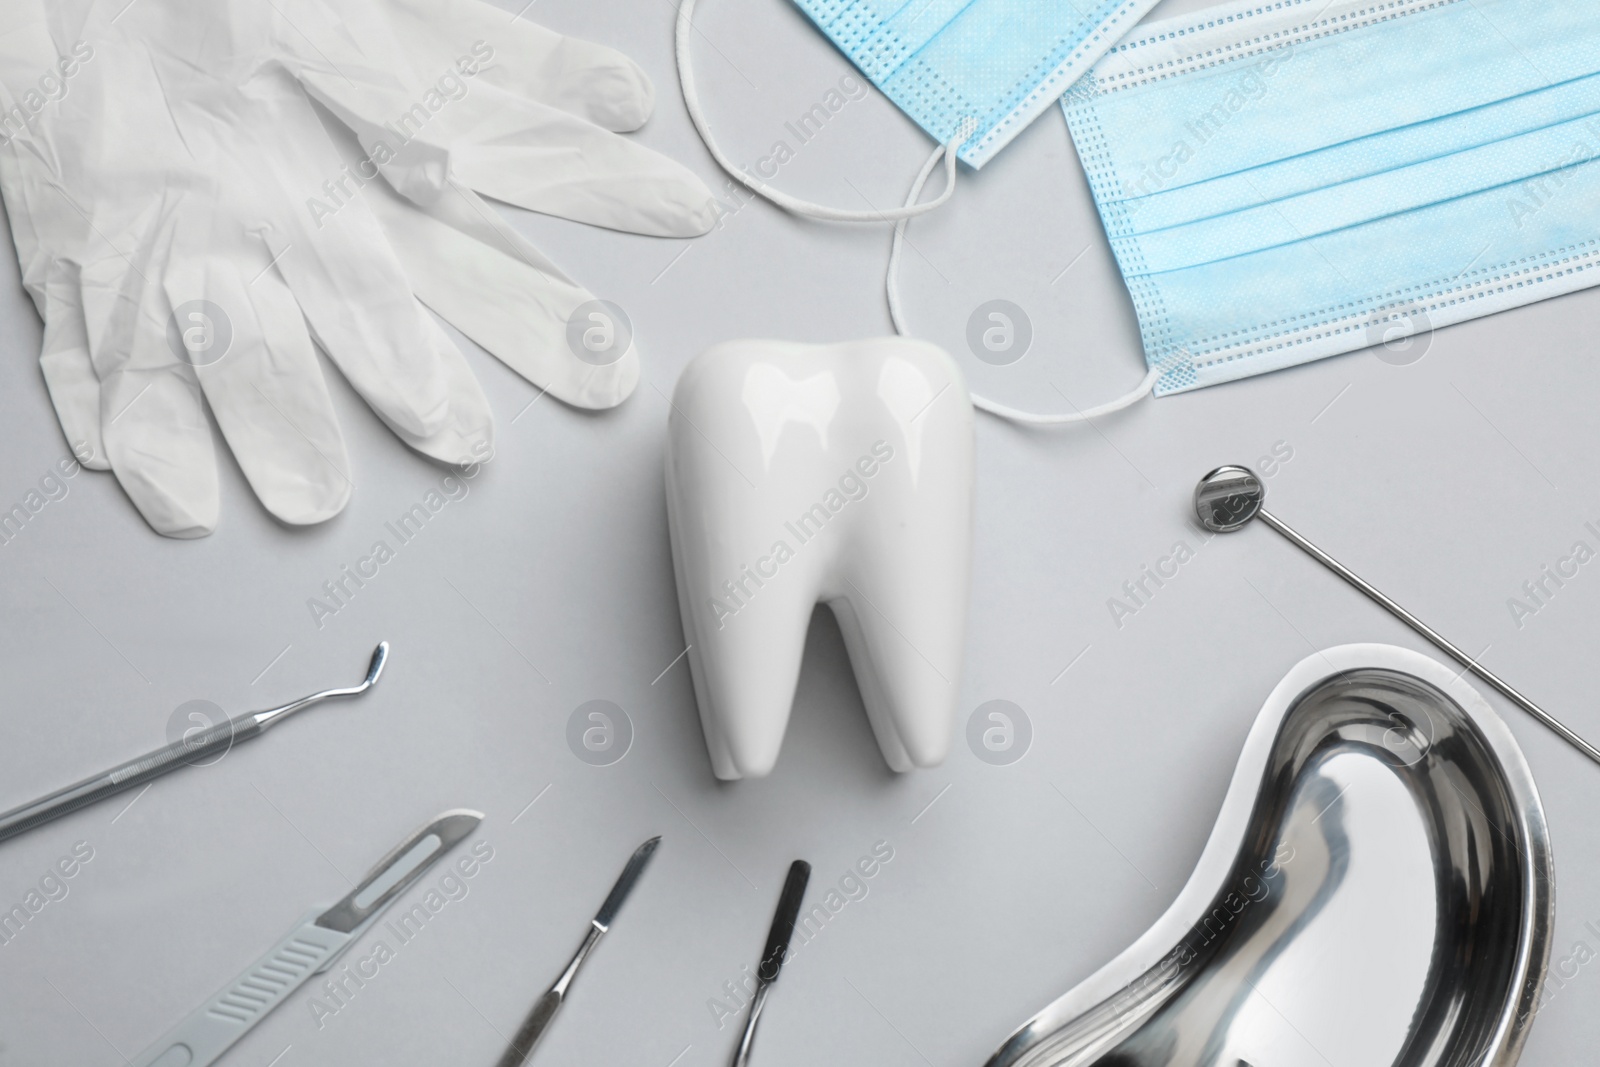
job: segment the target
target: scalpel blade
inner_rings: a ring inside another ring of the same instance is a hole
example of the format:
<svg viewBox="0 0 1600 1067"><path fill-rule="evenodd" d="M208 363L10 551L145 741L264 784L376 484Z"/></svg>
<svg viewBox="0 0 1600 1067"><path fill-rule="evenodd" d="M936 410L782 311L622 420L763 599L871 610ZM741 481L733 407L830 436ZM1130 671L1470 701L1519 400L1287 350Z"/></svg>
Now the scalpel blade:
<svg viewBox="0 0 1600 1067"><path fill-rule="evenodd" d="M472 832L483 819L482 813L458 808L444 813L409 836L378 862L349 894L315 919L316 925L345 933L353 932L419 879L435 860Z"/></svg>
<svg viewBox="0 0 1600 1067"><path fill-rule="evenodd" d="M661 840L658 835L650 839L636 849L593 920L595 924L604 929L608 928L651 859Z"/></svg>

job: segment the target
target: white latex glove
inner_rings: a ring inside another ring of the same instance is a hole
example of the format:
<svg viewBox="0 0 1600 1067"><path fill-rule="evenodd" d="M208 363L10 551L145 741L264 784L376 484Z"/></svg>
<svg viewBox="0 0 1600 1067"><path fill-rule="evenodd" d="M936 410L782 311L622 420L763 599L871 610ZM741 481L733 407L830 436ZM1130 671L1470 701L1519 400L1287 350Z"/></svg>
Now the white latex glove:
<svg viewBox="0 0 1600 1067"><path fill-rule="evenodd" d="M377 173L352 144L328 139L298 80L335 70L357 104L405 115L407 98L427 109L436 101L413 71L437 62L442 76L464 55L484 88L512 96L529 81L491 73L500 64L555 73L538 82L550 95L581 94L585 57L600 116L624 97L612 72L633 72L634 120L649 110L648 85L631 64L608 51L507 22L477 1L432 8L442 18L430 35L418 8L363 0L309 7L143 0L138 5L2 0L7 28L0 31L0 85L14 114L0 150L0 179L29 290L47 324L41 363L67 438L110 466L151 525L169 536L200 536L216 526L217 468L201 394L262 503L288 523L318 522L340 511L350 495L348 460L310 339L313 335L374 410L410 445L448 463L484 459L492 432L488 405L460 353L411 296L412 291L526 377L575 404L604 407L621 401L638 379L636 354L596 368L566 348L566 316L590 297L512 233L465 183L568 215L599 202L584 219L655 233L692 234L709 228L709 192L688 172L631 144L612 160L596 154L586 175L572 169L572 144L544 141L566 199L542 195L537 180L516 187L516 171L543 166L526 118L486 129L480 107L440 121L443 111L472 99L479 85L424 116L434 151L432 197L425 210L365 176ZM318 93L355 125L369 114L343 97ZM448 41L461 29L499 33L452 48ZM610 179L619 163L638 187L632 196ZM471 175L456 174L456 158L477 158ZM650 157L653 171L643 175L633 154ZM599 139L627 143L585 122ZM408 30L388 33L389 13ZM449 88L468 85L458 69Z"/></svg>

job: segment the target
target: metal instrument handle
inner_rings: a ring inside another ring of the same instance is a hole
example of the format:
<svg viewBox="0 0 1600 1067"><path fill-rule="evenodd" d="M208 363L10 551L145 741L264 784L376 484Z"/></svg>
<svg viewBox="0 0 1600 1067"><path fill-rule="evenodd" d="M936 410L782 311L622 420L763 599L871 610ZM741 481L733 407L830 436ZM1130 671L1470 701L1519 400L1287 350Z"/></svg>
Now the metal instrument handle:
<svg viewBox="0 0 1600 1067"><path fill-rule="evenodd" d="M746 1067L750 1057L757 1027L762 1010L771 986L770 982L759 982L757 990L752 1001L748 1018L739 1042L729 1067Z"/></svg>
<svg viewBox="0 0 1600 1067"><path fill-rule="evenodd" d="M591 922L591 928L579 948L558 980L535 1004L498 1062L497 1067L520 1067L527 1060L554 1016L563 1003L572 982L590 953L607 930L597 920Z"/></svg>
<svg viewBox="0 0 1600 1067"><path fill-rule="evenodd" d="M1600 764L1600 750L1491 671L1472 656L1457 646L1274 515L1261 508L1256 516L1271 528L1449 656L1591 760Z"/></svg>
<svg viewBox="0 0 1600 1067"><path fill-rule="evenodd" d="M47 822L165 773L180 763L191 763L226 751L232 744L248 740L299 711L325 700L360 695L377 683L389 655L389 644L384 640L373 651L365 678L354 687L324 690L280 706L231 719L203 731L191 739L187 738L0 814L0 842Z"/></svg>
<svg viewBox="0 0 1600 1067"><path fill-rule="evenodd" d="M264 728L249 717L217 724L190 738L173 743L6 812L0 815L0 842L16 836L46 822L153 779L169 771L178 763L194 763L227 751L232 745L258 736Z"/></svg>

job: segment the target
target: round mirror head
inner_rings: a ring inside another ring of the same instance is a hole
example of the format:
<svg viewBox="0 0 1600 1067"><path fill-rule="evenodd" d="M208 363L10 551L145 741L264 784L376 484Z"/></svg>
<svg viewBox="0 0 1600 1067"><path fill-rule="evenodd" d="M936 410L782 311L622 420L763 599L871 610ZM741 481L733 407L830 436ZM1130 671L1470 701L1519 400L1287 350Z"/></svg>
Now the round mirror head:
<svg viewBox="0 0 1600 1067"><path fill-rule="evenodd" d="M1255 518L1264 503L1265 489L1257 475L1247 468L1236 466L1222 466L1205 475L1197 486L1194 495L1195 512L1200 523L1213 532L1231 532L1241 528Z"/></svg>

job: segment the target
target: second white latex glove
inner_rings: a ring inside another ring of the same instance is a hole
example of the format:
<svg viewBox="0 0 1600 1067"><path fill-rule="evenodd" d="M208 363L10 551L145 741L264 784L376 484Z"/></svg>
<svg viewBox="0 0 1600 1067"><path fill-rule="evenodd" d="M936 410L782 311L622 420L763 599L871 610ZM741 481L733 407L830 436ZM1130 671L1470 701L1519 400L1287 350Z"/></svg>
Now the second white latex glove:
<svg viewBox="0 0 1600 1067"><path fill-rule="evenodd" d="M226 23L230 47L218 50L216 30L185 12L180 28L162 20L170 5L152 4L143 23L123 17L117 49L102 45L72 87L92 122L56 103L33 141L0 152L0 174L30 290L47 322L42 365L67 436L109 462L153 527L174 536L208 533L216 521L216 472L200 396L202 392L262 502L287 522L316 522L338 511L350 494L348 461L300 315L355 387L407 443L449 463L482 459L489 444L488 406L460 355L407 294L407 288L530 380L573 404L604 408L625 399L639 378L636 352L605 361L579 360L567 345L567 319L591 298L523 240L447 168L426 210L397 195L378 179L319 213L284 193L351 191L350 174L376 174L372 160L346 144L343 159L331 150L286 70L250 51L273 35L246 14ZM454 86L481 75L483 88L506 94L534 79L542 92L589 100L591 117L634 126L649 111L648 81L617 54L523 25L506 44L479 41L460 52ZM689 173L663 160L633 172L635 207L596 180L594 200L618 204L586 220L656 232L701 232L709 223L709 192ZM103 10L89 3L84 21L55 16L21 48L17 29L5 35L0 77L11 88ZM448 55L442 36L422 34L411 9L411 55L375 79L374 100L417 82L392 70ZM539 166L524 144L477 167L482 184L496 184L495 171ZM149 184L109 195L94 166L111 160ZM488 8L471 0L448 12L470 31L503 29L484 20ZM345 69L368 69L368 58L327 43ZM519 49L520 82L493 61ZM370 21L382 14L377 5L349 0ZM202 341L198 354L173 341L174 336ZM142 63L138 44L161 41ZM526 196L530 206L571 207Z"/></svg>

